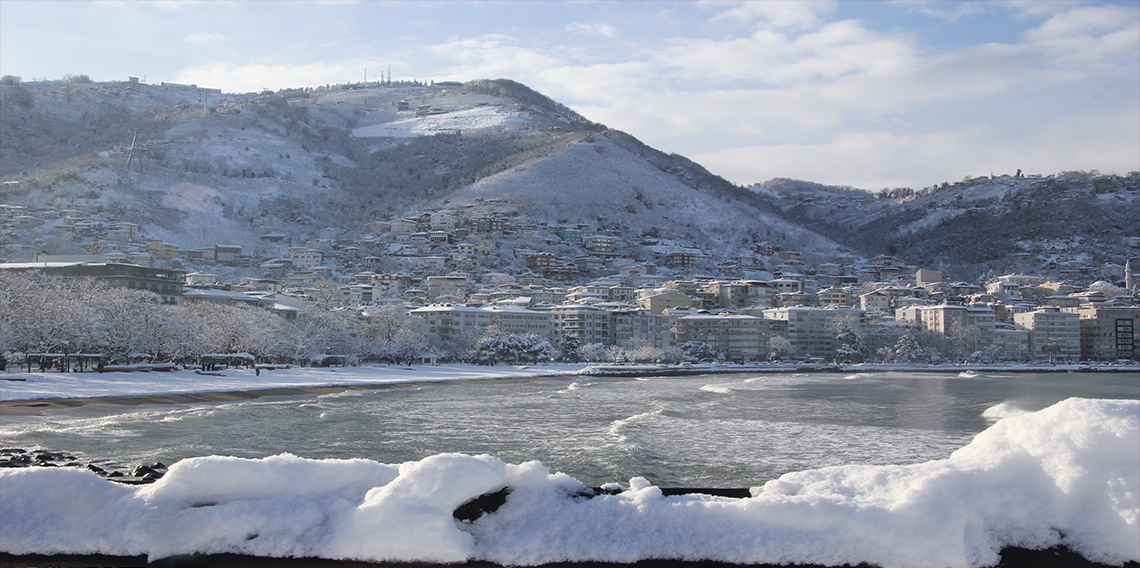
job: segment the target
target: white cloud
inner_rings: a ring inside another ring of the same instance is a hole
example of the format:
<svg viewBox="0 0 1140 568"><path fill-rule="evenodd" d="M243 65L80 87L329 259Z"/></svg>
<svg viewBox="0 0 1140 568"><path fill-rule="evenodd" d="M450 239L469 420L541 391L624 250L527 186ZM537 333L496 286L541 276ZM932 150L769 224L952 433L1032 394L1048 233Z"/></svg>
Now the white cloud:
<svg viewBox="0 0 1140 568"><path fill-rule="evenodd" d="M960 2L947 2L943 0L898 0L900 5L904 6L913 11L941 20L952 23L956 23L964 17L987 12L988 3L974 1ZM1040 0L1035 0L1034 3L1041 3Z"/></svg>
<svg viewBox="0 0 1140 568"><path fill-rule="evenodd" d="M1027 31L1021 36L1026 44L1051 57L1056 64L1084 68L1109 64L1122 58L1133 64L1140 53L1140 11L1119 6L1102 6L1098 7L1079 7L1053 16L1039 27Z"/></svg>
<svg viewBox="0 0 1140 568"><path fill-rule="evenodd" d="M741 184L755 183L776 177L788 177L875 190L885 187L921 187L971 176L1012 173L1020 168L1027 173L1049 174L1069 170L1100 170L1106 173L1124 173L1140 168L1140 138L1136 135L1140 122L1140 112L1078 113L1056 122L1007 129L1002 125L979 125L908 135L882 131L844 133L818 144L780 144L739 147L690 156L711 170Z"/></svg>
<svg viewBox="0 0 1140 568"><path fill-rule="evenodd" d="M526 82L524 78L537 76L545 70L565 64L562 59L539 51L520 46L516 38L502 34L488 34L482 36L466 39L453 39L441 44L427 47L427 51L445 60L445 65L452 64L440 70L443 74L473 78L513 78Z"/></svg>
<svg viewBox="0 0 1140 568"><path fill-rule="evenodd" d="M820 21L820 15L834 11L834 3L815 0L801 1L782 1L707 2L703 3L710 6L731 6L712 18L712 21L732 20L748 23L762 23L774 28L808 28L817 26Z"/></svg>
<svg viewBox="0 0 1140 568"><path fill-rule="evenodd" d="M208 33L197 33L188 35L183 37L181 41L198 44L215 43L227 41L229 38L223 34L215 32L210 32Z"/></svg>
<svg viewBox="0 0 1140 568"><path fill-rule="evenodd" d="M592 24L580 23L571 23L564 28L569 32L580 35L589 36L597 36L609 38L616 38L619 29L605 23L596 23Z"/></svg>
<svg viewBox="0 0 1140 568"><path fill-rule="evenodd" d="M226 62L211 62L182 70L174 77L176 82L197 84L204 87L220 88L228 92L255 92L265 88L275 90L284 88L353 82L361 80L364 68L386 68L381 62L356 60L331 64L321 62L301 65L259 63L255 64L238 64Z"/></svg>

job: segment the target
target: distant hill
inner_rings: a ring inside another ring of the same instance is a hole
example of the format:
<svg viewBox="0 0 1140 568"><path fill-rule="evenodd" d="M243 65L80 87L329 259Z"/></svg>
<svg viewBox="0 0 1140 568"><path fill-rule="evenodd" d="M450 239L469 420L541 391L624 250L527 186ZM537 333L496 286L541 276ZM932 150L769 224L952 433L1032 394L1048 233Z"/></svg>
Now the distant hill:
<svg viewBox="0 0 1140 568"><path fill-rule="evenodd" d="M1140 176L1109 176L1083 172L1071 172L1049 176L976 178L952 184L948 183L917 192L905 188L876 195L852 188L828 186L787 179L775 179L750 188L767 203L780 209L787 218L866 255L889 254L920 265L935 267L941 264L952 267L959 277L967 280L990 270L1001 272L1015 270L1036 273L1043 269L1054 270L1067 264L1093 266L1106 263L1122 264L1139 251L1128 246L1127 238L1140 236Z"/></svg>

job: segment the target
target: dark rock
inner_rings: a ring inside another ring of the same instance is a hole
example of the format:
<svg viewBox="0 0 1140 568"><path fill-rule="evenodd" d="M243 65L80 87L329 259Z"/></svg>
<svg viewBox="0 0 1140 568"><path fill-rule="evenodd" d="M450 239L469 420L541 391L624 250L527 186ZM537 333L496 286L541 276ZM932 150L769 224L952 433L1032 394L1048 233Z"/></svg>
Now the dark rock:
<svg viewBox="0 0 1140 568"><path fill-rule="evenodd" d="M490 514L496 511L504 504L511 491L510 487L504 487L496 492L488 492L462 504L453 512L453 516L456 520L473 522L485 514Z"/></svg>
<svg viewBox="0 0 1140 568"><path fill-rule="evenodd" d="M154 469L148 466L139 466L133 471L131 475L135 477L144 477L148 475L157 473Z"/></svg>

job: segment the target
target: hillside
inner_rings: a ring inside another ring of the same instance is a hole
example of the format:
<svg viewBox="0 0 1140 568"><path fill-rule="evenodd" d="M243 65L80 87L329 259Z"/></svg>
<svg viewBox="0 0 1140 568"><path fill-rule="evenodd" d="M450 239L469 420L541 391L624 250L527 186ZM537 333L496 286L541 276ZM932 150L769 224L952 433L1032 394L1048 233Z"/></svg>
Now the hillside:
<svg viewBox="0 0 1140 568"><path fill-rule="evenodd" d="M397 254L393 239L369 235L373 221L392 221L442 209L511 216L512 225L528 229L474 238L489 270L519 268L515 248L578 255L554 234L564 225L619 238L618 256L659 263L670 250L696 253L703 271L732 266L762 242L799 252L808 265L853 252L866 258L889 253L917 266L949 266L957 279L971 279L986 272L1061 270L1067 266L1118 263L1135 254L1126 241L1140 226L1140 178L1071 173L1050 176L979 178L914 192L906 189L878 193L778 178L750 188L736 186L684 157L652 149L630 135L593 122L526 86L507 80L482 80L459 84L362 84L232 95L188 85L48 81L1 84L0 202L43 216L41 228L2 233L0 260L26 260L36 253L77 254L94 247L126 251L157 239L185 249L239 244L252 261L280 255L284 247L312 243L322 229L332 229L366 254ZM128 242L107 241L105 227L115 221L138 224L140 232ZM92 222L94 229L73 230L76 218Z"/></svg>
<svg viewBox="0 0 1140 568"><path fill-rule="evenodd" d="M626 134L604 128L518 83L498 79L457 85L373 84L236 95L181 85L45 82L3 86L2 202L31 208L96 212L99 220L138 223L146 237L190 248L229 242L252 251L264 246L261 235L280 235L287 243L302 243L326 226L361 236L372 222L470 202L473 197L493 195L513 200L513 210L541 228L569 222L616 234L629 246L673 240L721 259L747 253L758 239L779 242L809 254L830 255L841 249L837 244L760 209L754 195L715 176L685 158L655 151ZM63 221L50 219L38 239L28 244L38 252L77 253L85 241L53 232ZM542 234L528 244L543 250Z"/></svg>
<svg viewBox="0 0 1140 568"><path fill-rule="evenodd" d="M750 189L789 219L868 255L889 254L920 265L952 267L958 278L971 279L988 271L1056 272L1067 266L1088 266L1110 263L1122 264L1136 253L1126 240L1140 235L1140 176L1106 176L1093 173L1072 172L1048 176L976 178L916 192L901 189L876 195L856 189L821 185L777 178Z"/></svg>

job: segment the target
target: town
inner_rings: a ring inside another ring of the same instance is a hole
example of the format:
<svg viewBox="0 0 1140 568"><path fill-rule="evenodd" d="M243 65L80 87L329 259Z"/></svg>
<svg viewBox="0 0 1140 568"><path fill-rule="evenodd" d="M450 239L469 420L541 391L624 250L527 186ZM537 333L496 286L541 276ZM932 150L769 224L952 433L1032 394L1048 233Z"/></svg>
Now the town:
<svg viewBox="0 0 1140 568"><path fill-rule="evenodd" d="M112 288L147 292L149 301L186 309L204 305L255 309L293 326L321 311L336 315L352 341L308 341L306 349L274 350L239 341L198 348L107 349L42 333L33 338L15 331L17 314L6 314L5 357L31 365L30 357L95 351L108 363L136 357L173 358L213 350L239 352L267 363L321 364L396 359L407 362L577 360L623 362L721 361L735 363L789 360L824 363L1107 362L1139 360L1135 334L1140 326L1140 238L1128 241L1134 254L1125 265L1037 264L1034 258L1014 259L1030 270L962 282L947 278L949 270L915 266L886 254L867 259L848 254L808 263L800 252L765 242L754 243L751 254L725 260L676 240L644 236L633 238L589 224L568 225L530 220L511 199L490 197L459 206L375 221L353 234L338 228L322 228L301 243L277 234L262 235L255 249L226 244L190 249L148 238L139 225L114 219L96 205L58 209L0 205L6 254L35 260L0 263L0 277L54 277L99 282ZM48 235L84 244L85 255L41 254L27 244ZM401 327L421 330L415 340L404 338L400 356L359 347L362 340L392 344ZM395 317L381 342L365 331L378 320ZM500 247L521 237L543 245L543 250Z"/></svg>

